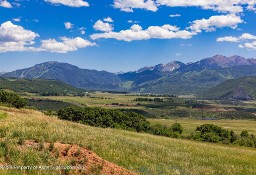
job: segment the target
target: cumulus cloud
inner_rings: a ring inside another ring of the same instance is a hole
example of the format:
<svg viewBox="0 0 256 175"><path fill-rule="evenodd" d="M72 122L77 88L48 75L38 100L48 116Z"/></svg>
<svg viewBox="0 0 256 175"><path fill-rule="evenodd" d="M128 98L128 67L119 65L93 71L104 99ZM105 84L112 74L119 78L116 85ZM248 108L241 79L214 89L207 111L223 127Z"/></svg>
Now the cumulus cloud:
<svg viewBox="0 0 256 175"><path fill-rule="evenodd" d="M12 24L12 22L8 21L0 25L0 52L19 51L35 51L33 52L41 51L45 51L61 53L66 53L70 51L75 51L79 49L91 46L95 46L96 44L84 39L79 37L73 38L61 37L59 42L54 39L42 40L41 42L41 46L37 48L33 46L35 43L35 39L40 36L39 35L33 31L27 30L20 26Z"/></svg>
<svg viewBox="0 0 256 175"><path fill-rule="evenodd" d="M129 12L133 12L134 7L135 8L138 8L147 10L152 11L154 12L158 10L156 3L154 0L114 0L114 5L112 5L116 8L122 9L120 10L122 11Z"/></svg>
<svg viewBox="0 0 256 175"><path fill-rule="evenodd" d="M227 36L218 38L217 39L216 41L219 42L225 42L223 41L230 42L239 42L239 39L235 37L231 36Z"/></svg>
<svg viewBox="0 0 256 175"><path fill-rule="evenodd" d="M199 7L203 9L210 9L215 11L226 12L236 13L243 12L243 8L241 5L247 4L246 3L245 1L251 1L249 0L242 0L244 1L239 0L213 0L215 1L207 0L157 0L157 1L159 5L163 5L171 7Z"/></svg>
<svg viewBox="0 0 256 175"><path fill-rule="evenodd" d="M39 36L38 34L32 31L24 29L22 26L15 25L10 21L8 21L0 25L0 52L17 51L22 51L31 50L32 48L28 46L30 46L34 44L34 39Z"/></svg>
<svg viewBox="0 0 256 175"><path fill-rule="evenodd" d="M77 51L78 49L85 48L91 46L95 46L96 44L84 39L80 37L77 37L73 39L71 38L64 37L60 37L60 40L62 41L57 41L54 39L42 40L41 42L41 46L40 50L43 51L47 51L59 53L66 53L72 51Z"/></svg>
<svg viewBox="0 0 256 175"><path fill-rule="evenodd" d="M229 27L234 29L238 27L236 26L241 23L243 23L243 21L240 17L233 14L230 14L226 15L212 16L208 19L202 19L193 21L190 27L188 28L198 33L202 31L203 30L208 31L206 32L215 31L217 27L218 28Z"/></svg>
<svg viewBox="0 0 256 175"><path fill-rule="evenodd" d="M113 26L107 22L104 22L100 20L99 20L94 24L93 28L98 31L109 32L113 30Z"/></svg>
<svg viewBox="0 0 256 175"><path fill-rule="evenodd" d="M242 34L239 38L241 40L256 40L256 36L253 35L248 33L246 33Z"/></svg>
<svg viewBox="0 0 256 175"><path fill-rule="evenodd" d="M95 24L93 29L104 32L104 33L91 34L91 38L94 40L102 38L108 39L109 38L126 41L141 40L146 40L155 38L156 39L171 39L175 38L186 39L191 38L199 33L203 31L208 31L206 32L214 31L218 28L229 27L233 29L237 28L237 24L243 23L243 20L238 16L234 14L229 14L225 15L212 16L207 19L202 19L191 22L190 26L185 29L187 30L180 30L178 27L167 24L162 26L151 26L144 30L143 30L141 26L137 24L132 25L129 29L116 32L113 31L113 27L110 23L105 23L99 19ZM236 39L228 37L221 40L225 40L229 39L234 41ZM127 22L131 23L134 22L130 20ZM174 16L178 16L177 14Z"/></svg>
<svg viewBox="0 0 256 175"><path fill-rule="evenodd" d="M215 40L218 42L239 42L242 43L237 46L240 48L245 48L253 50L256 50L256 36L248 33L245 33L241 35L236 37L234 36L230 36L220 37Z"/></svg>
<svg viewBox="0 0 256 175"><path fill-rule="evenodd" d="M70 29L73 28L73 24L70 22L65 22L64 24L66 29Z"/></svg>
<svg viewBox="0 0 256 175"><path fill-rule="evenodd" d="M246 33L242 34L243 35L237 37L231 36L220 37L215 40L218 42L237 42L245 40L256 40L256 36L253 35L248 33Z"/></svg>
<svg viewBox="0 0 256 175"><path fill-rule="evenodd" d="M88 7L89 5L89 3L85 1L81 0L45 0L45 2L48 2L54 4L61 4L66 6L75 7Z"/></svg>
<svg viewBox="0 0 256 175"><path fill-rule="evenodd" d="M238 46L241 48L246 48L252 50L256 50L256 41L253 41L253 42L241 44Z"/></svg>
<svg viewBox="0 0 256 175"><path fill-rule="evenodd" d="M0 0L0 7L8 8L12 8L11 2L10 4L7 0Z"/></svg>
<svg viewBox="0 0 256 175"><path fill-rule="evenodd" d="M104 18L103 21L106 22L111 22L109 23L114 22L112 18L110 17L106 17L108 18Z"/></svg>
<svg viewBox="0 0 256 175"><path fill-rule="evenodd" d="M128 42L136 40L146 40L155 38L158 39L174 39L172 38L188 39L190 38L197 33L184 30L180 30L178 27L169 25L157 26L151 26L144 30L143 30L141 26L137 24L133 24L130 29L126 30L122 30L119 32L108 32L90 35L93 40L104 38L111 38L113 39L126 41Z"/></svg>
<svg viewBox="0 0 256 175"><path fill-rule="evenodd" d="M158 10L158 6L179 7L198 7L204 9L208 9L220 12L231 13L239 13L243 12L243 7L247 8L245 9L256 11L256 10L255 6L256 2L255 0L114 0L114 7L127 12L133 12L133 9L137 9L135 8L149 10L154 12Z"/></svg>

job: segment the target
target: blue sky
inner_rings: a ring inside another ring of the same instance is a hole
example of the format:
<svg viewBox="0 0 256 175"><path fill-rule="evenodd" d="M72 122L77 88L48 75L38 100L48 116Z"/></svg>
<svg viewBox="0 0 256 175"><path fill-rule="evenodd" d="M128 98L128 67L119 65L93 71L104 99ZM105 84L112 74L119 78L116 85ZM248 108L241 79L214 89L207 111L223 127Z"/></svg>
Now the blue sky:
<svg viewBox="0 0 256 175"><path fill-rule="evenodd" d="M234 55L240 55L249 58L256 58L256 24L255 20L256 0L218 0L214 1L206 0L32 0L0 0L0 71L8 71L28 67L42 62L51 61L67 62L84 68L109 71L114 72L135 70L145 66L149 66L161 63L165 63L176 60L186 63L195 61L218 54L229 56Z"/></svg>

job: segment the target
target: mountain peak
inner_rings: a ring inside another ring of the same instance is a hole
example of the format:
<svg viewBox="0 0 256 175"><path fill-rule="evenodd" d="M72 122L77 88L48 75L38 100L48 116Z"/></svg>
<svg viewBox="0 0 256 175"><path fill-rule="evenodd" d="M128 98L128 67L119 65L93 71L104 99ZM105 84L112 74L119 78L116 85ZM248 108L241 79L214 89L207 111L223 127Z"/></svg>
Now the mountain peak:
<svg viewBox="0 0 256 175"><path fill-rule="evenodd" d="M215 55L215 56L201 60L202 61L199 61L201 65L204 65L205 67L222 68L235 66L244 65L251 65L256 63L253 63L253 60L247 59L243 57L236 55L235 55L228 57L221 55Z"/></svg>
<svg viewBox="0 0 256 175"><path fill-rule="evenodd" d="M180 68L181 67L185 66L185 64L179 61L174 61L164 64L159 64L154 66L144 67L136 71L138 73L145 71L151 71L166 72L172 72Z"/></svg>
<svg viewBox="0 0 256 175"><path fill-rule="evenodd" d="M49 62L45 62L34 65L34 66L47 65L52 65L61 64L59 62L55 61L47 61Z"/></svg>

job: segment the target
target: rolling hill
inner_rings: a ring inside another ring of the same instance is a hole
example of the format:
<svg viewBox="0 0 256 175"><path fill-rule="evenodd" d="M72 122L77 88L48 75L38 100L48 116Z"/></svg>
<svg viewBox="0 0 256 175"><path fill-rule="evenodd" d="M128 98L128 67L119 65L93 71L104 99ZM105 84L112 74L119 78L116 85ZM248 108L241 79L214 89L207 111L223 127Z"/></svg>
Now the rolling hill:
<svg viewBox="0 0 256 175"><path fill-rule="evenodd" d="M1 140L0 149L2 165L42 165L54 166L61 165L86 165L86 168L95 165L94 169L89 169L96 174L110 174L112 173L101 172L112 161L112 167L122 166L123 168L139 174L150 174L154 175L163 174L240 174L248 175L253 174L256 170L255 149L251 148L231 146L187 140L162 137L143 133L139 133L117 129L91 127L86 125L60 120L54 117L47 116L37 111L29 110L25 109L19 110L11 108L0 107L0 118ZM7 170L3 169L0 174L20 174L20 170ZM42 170L40 174L60 174L60 170ZM28 170L25 174L38 174L38 170ZM70 172L64 172L61 174L77 174ZM115 171L112 174L123 174ZM102 160L97 162L91 160ZM81 151L76 151L79 147ZM90 154L85 153L90 152Z"/></svg>
<svg viewBox="0 0 256 175"><path fill-rule="evenodd" d="M256 76L252 76L254 77L246 77L230 80L228 80L210 89L202 94L202 97L206 98L217 99L229 99L248 100L255 100L256 98Z"/></svg>
<svg viewBox="0 0 256 175"><path fill-rule="evenodd" d="M10 79L4 78L0 78L0 89L6 89L11 90L17 92L23 92L36 93L42 95L69 95L67 94L73 95L77 95L84 94L85 91L83 89L79 89L67 84L60 81L53 80L37 79L22 79L8 78Z"/></svg>

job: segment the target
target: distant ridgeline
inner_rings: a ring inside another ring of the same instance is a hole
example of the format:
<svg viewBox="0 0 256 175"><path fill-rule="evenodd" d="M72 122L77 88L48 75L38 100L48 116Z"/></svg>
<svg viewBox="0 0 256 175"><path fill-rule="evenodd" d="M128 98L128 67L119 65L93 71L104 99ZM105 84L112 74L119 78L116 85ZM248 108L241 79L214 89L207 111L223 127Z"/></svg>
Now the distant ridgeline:
<svg viewBox="0 0 256 175"><path fill-rule="evenodd" d="M256 76L253 76L249 77L244 77L236 79L230 80L228 80L214 87L203 93L202 93L201 97L209 99L225 99L244 100L256 100Z"/></svg>
<svg viewBox="0 0 256 175"><path fill-rule="evenodd" d="M149 67L145 67L136 71L116 74L105 71L99 71L80 68L66 63L50 62L39 64L29 68L18 70L0 75L3 77L9 77L33 79L37 78L44 79L52 79L62 81L75 87L93 90L132 92L163 94L175 94L179 95L186 94L199 94L227 80L248 76L256 76L256 59L247 59L243 57L235 55L235 56L228 57L220 55L215 55L215 56L203 59L193 63L186 64L176 61L165 64L161 64Z"/></svg>
<svg viewBox="0 0 256 175"><path fill-rule="evenodd" d="M26 79L21 79L9 78L11 79L4 78L0 78L0 89L6 89L17 92L24 92L35 93L39 95L46 96L53 96L64 95L62 96L69 95L80 96L84 96L85 92L85 90L79 89L67 84L60 81L53 80L35 79L30 79L32 80Z"/></svg>

